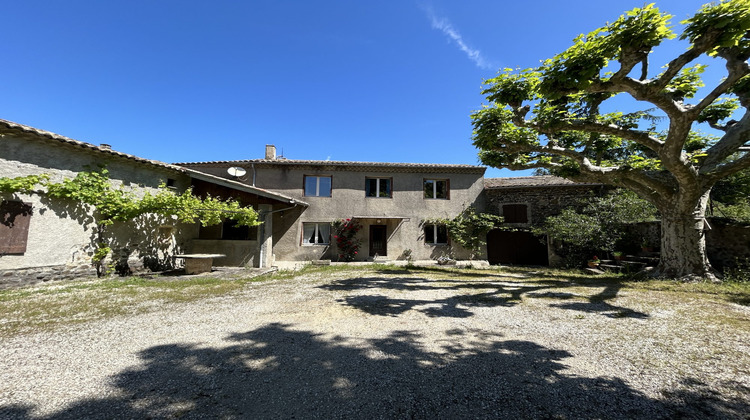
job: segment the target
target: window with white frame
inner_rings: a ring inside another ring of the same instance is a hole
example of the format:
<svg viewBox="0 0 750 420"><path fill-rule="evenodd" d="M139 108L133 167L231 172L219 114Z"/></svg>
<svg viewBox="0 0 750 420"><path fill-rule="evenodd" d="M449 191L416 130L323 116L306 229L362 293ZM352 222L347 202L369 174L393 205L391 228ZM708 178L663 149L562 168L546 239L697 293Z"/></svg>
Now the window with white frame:
<svg viewBox="0 0 750 420"><path fill-rule="evenodd" d="M448 236L447 229L446 225L440 224L425 224L424 227L425 243L437 245L444 244L448 244Z"/></svg>
<svg viewBox="0 0 750 420"><path fill-rule="evenodd" d="M366 182L365 187L366 197L378 197L387 198L392 197L392 178L366 178Z"/></svg>
<svg viewBox="0 0 750 420"><path fill-rule="evenodd" d="M424 194L424 198L429 199L449 199L449 184L448 180L442 179L425 179L423 184Z"/></svg>
<svg viewBox="0 0 750 420"><path fill-rule="evenodd" d="M332 176L304 176L304 195L308 196L331 197L332 183Z"/></svg>
<svg viewBox="0 0 750 420"><path fill-rule="evenodd" d="M331 225L330 223L303 223L303 239L302 241L303 245L312 245L329 244Z"/></svg>

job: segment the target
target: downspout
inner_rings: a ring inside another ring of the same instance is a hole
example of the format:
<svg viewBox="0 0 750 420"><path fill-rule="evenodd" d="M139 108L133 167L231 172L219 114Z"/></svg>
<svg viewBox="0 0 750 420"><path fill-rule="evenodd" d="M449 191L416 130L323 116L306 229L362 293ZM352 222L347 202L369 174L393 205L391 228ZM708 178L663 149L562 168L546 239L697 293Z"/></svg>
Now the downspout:
<svg viewBox="0 0 750 420"><path fill-rule="evenodd" d="M256 169L255 171L254 162L253 164L252 162L251 167L253 173L252 180L252 186L255 187L256 181Z"/></svg>

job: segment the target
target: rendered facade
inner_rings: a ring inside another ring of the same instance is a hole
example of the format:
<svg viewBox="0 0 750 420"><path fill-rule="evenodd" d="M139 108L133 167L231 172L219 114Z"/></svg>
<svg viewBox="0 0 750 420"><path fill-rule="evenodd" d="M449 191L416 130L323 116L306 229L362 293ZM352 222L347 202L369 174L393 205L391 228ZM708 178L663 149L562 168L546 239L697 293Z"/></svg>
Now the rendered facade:
<svg viewBox="0 0 750 420"><path fill-rule="evenodd" d="M190 187L195 194L234 199L259 211L260 227L239 229L230 223L208 227L145 216L131 224L118 224L109 229L113 263L124 263L128 269L161 269L175 264L175 253L225 254L214 265L269 267L280 261L340 260L340 254L332 235L332 223L344 219L354 220L363 227L357 237L362 244L355 261L412 259L433 260L443 257L468 260L470 253L452 242L444 226L434 220L453 218L467 207L504 216L507 225L517 228L514 234L492 231L480 258L487 257L492 263L545 264L551 261L549 248L534 238L535 245L527 249L520 245L532 241L525 229L598 187L590 185L580 185L554 177L484 178L485 167L471 165L295 160L277 156L275 147L267 144L263 159L167 164L114 151L107 145L94 145L0 119L0 176L9 178L37 174L50 174L52 182L74 177L77 173L105 164L115 185L137 192L155 188L165 182L178 193ZM70 278L92 273L91 258L94 248L94 221L91 211L64 200L53 200L44 195L0 193L2 220L0 227L0 282Z"/></svg>
<svg viewBox="0 0 750 420"><path fill-rule="evenodd" d="M363 226L358 236L363 247L355 260L366 261L377 257L390 260L410 258L426 260L449 255L457 259L468 258L466 251L450 243L443 227L424 223L432 219L453 218L469 205L482 210L484 206L482 193L485 168L471 165L453 165L296 160L277 157L274 146L267 146L265 158L252 160L211 162L182 163L177 165L217 176L230 177L228 168L242 168L245 175L238 181L291 197L309 204L307 208L293 208L273 214L274 255L276 260L302 261L323 259L338 260L338 254L330 231L332 222L344 219L354 219Z"/></svg>

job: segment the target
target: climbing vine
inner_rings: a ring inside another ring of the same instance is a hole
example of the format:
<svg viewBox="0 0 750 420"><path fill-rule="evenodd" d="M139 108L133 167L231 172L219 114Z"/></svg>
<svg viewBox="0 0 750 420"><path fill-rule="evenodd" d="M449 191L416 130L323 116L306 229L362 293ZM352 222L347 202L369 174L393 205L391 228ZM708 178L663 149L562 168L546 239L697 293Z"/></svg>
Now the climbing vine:
<svg viewBox="0 0 750 420"><path fill-rule="evenodd" d="M425 220L424 224L444 224L452 241L457 243L470 252L472 259L480 255L483 247L486 243L486 234L491 230L501 225L503 218L499 216L486 213L477 213L473 206L464 209L459 215L452 219L444 219L438 218Z"/></svg>
<svg viewBox="0 0 750 420"><path fill-rule="evenodd" d="M49 180L49 176L45 174L40 175L34 175L12 178L0 177L0 193L21 193L30 194L35 192L34 187L41 183Z"/></svg>
<svg viewBox="0 0 750 420"><path fill-rule="evenodd" d="M92 207L97 221L97 246L91 260L100 276L102 262L111 251L109 244L104 240L104 228L116 222L129 222L145 214L153 214L168 217L174 217L179 221L185 223L199 222L203 226L217 225L227 219L235 220L237 225L256 226L260 224L257 213L252 207L242 207L239 202L230 199L224 200L209 196L202 198L195 196L190 188L179 195L163 185L154 193L147 191L139 197L132 191L121 186L116 188L112 184L108 171L105 167L97 170L80 172L73 178L68 178L56 183L50 181L49 175L45 174L12 178L0 177L0 193L46 194L48 197L72 200Z"/></svg>

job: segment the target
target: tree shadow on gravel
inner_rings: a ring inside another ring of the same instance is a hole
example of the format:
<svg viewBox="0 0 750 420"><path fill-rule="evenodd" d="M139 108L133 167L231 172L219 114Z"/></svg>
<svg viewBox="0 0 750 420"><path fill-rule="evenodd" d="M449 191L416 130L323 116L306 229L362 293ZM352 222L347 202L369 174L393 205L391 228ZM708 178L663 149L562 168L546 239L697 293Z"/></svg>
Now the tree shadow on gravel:
<svg viewBox="0 0 750 420"><path fill-rule="evenodd" d="M354 342L342 337L328 338L284 324L272 324L227 338L228 346L212 347L175 343L152 347L140 352L141 363L111 377L113 391L94 399L79 401L45 419L113 418L438 418L666 418L700 416L724 417L739 416L747 406L729 404L717 399L696 399L690 392L663 401L649 398L617 378L566 375L565 359L572 356L565 351L547 348L529 341L503 340L502 335L459 329L447 330L438 351L428 352L418 345L423 336L406 331L395 332L386 338ZM30 419L33 406L0 407L0 418Z"/></svg>
<svg viewBox="0 0 750 420"><path fill-rule="evenodd" d="M431 279L426 276L420 278L418 270L412 271L402 270L411 275L402 277L354 277L334 281L318 287L330 291L383 291L413 292L428 291L457 292L452 296L427 300L418 298L390 297L381 293L363 294L354 294L337 300L342 304L358 309L370 315L396 316L411 310L417 310L431 317L451 317L464 318L474 315L468 308L479 307L507 307L520 304L524 297L571 301L549 304L553 307L589 313L595 313L614 318L630 318L647 319L648 314L608 302L616 298L622 286L620 281L607 278L590 280L571 277L577 281L546 278L539 281L534 280L522 280L494 275L486 278L466 280L463 272L455 273L455 279ZM599 292L588 297L551 290L568 287L601 288Z"/></svg>

